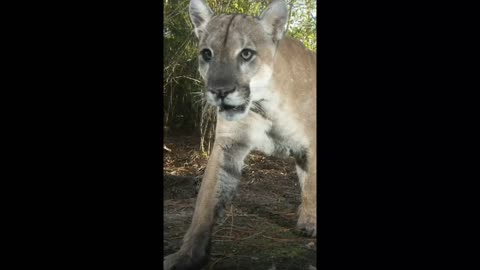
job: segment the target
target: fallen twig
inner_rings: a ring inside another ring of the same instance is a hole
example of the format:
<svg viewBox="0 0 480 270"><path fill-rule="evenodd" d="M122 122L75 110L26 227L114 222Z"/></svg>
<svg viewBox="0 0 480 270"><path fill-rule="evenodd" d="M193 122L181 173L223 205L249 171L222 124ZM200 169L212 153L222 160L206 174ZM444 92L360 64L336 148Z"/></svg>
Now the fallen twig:
<svg viewBox="0 0 480 270"><path fill-rule="evenodd" d="M267 236L266 236L262 234L262 237L269 239L271 239L277 241L288 242L292 241L296 241L299 239L287 239L275 238Z"/></svg>
<svg viewBox="0 0 480 270"><path fill-rule="evenodd" d="M215 269L213 268L215 264L216 264L220 261L224 259L229 257L230 256L227 256L219 258L212 263L209 268L209 270Z"/></svg>
<svg viewBox="0 0 480 270"><path fill-rule="evenodd" d="M231 219L230 233L230 237L232 235L233 227L234 218L233 205L231 205L230 210L231 214L232 212Z"/></svg>
<svg viewBox="0 0 480 270"><path fill-rule="evenodd" d="M244 238L236 239L238 241L242 241L248 239L253 238L253 237L263 233L265 231L263 230L259 232L251 235L249 236Z"/></svg>
<svg viewBox="0 0 480 270"><path fill-rule="evenodd" d="M222 227L224 228L219 228L218 230L213 233L213 235L215 235L219 232L225 230L230 229L230 227ZM233 230L240 232L251 233L252 231L253 230L247 231L249 230L244 230L233 228ZM232 227L236 227L238 226L234 226Z"/></svg>

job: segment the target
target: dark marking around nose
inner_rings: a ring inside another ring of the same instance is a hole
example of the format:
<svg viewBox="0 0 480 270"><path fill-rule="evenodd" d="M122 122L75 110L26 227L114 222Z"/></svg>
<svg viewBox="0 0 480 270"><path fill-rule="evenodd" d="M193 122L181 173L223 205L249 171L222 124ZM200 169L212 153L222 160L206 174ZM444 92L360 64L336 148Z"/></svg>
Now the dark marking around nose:
<svg viewBox="0 0 480 270"><path fill-rule="evenodd" d="M223 45L225 48L228 37L230 27L236 15L232 15L232 17L228 24L226 29L226 33L224 39L224 43Z"/></svg>
<svg viewBox="0 0 480 270"><path fill-rule="evenodd" d="M230 86L230 87L210 88L209 91L211 93L216 95L221 98L223 98L227 96L229 94L235 91L235 87L234 86Z"/></svg>

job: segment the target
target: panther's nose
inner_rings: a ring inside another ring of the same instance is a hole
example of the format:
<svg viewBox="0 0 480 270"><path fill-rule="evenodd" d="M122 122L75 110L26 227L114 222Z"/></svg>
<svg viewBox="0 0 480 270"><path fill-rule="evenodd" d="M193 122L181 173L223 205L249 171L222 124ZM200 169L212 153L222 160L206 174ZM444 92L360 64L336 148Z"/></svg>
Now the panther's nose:
<svg viewBox="0 0 480 270"><path fill-rule="evenodd" d="M234 87L211 87L213 88L209 88L208 91L220 98L224 98L229 94L235 91L236 88Z"/></svg>

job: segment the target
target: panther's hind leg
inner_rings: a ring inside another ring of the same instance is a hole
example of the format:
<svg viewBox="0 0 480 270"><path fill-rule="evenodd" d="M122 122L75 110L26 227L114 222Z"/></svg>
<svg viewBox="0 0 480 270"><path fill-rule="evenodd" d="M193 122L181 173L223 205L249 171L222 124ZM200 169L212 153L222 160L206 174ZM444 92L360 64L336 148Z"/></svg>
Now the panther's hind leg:
<svg viewBox="0 0 480 270"><path fill-rule="evenodd" d="M309 236L316 236L317 225L316 222L316 180L316 155L315 151L306 151L303 153L296 156L296 165L297 175L299 179L301 190L301 204L298 211L299 215L297 225L297 229Z"/></svg>
<svg viewBox="0 0 480 270"><path fill-rule="evenodd" d="M208 263L210 249L212 229L215 222L231 199L237 186L241 176L241 169L243 165L243 160L249 151L249 147L245 144L219 138L215 142L210 158L207 165L196 202L195 209L191 224L183 240L182 246L179 251L164 258L163 265L165 269L174 269L178 270L191 269L199 269Z"/></svg>

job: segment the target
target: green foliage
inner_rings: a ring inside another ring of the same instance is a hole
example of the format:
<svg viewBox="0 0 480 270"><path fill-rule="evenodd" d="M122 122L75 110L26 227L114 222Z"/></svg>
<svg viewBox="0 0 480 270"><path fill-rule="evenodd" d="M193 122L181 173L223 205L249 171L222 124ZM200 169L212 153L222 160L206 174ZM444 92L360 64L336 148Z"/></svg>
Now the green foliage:
<svg viewBox="0 0 480 270"><path fill-rule="evenodd" d="M165 129L169 131L180 131L189 135L199 132L202 137L202 150L213 138L213 133L215 118L212 109L203 103L201 97L201 91L203 84L197 70L197 40L193 31L193 26L189 17L188 8L190 0L164 0L164 26L163 30L164 36L164 68L163 72L164 78L163 86L164 104L164 119ZM289 7L289 21L287 25L287 35L298 39L304 43L307 48L316 51L316 0L287 0ZM267 7L271 0L207 0L208 4L215 13L242 13L257 16Z"/></svg>
<svg viewBox="0 0 480 270"><path fill-rule="evenodd" d="M288 1L290 17L287 26L287 35L295 38L303 42L306 47L316 52L316 1L310 0L292 0Z"/></svg>
<svg viewBox="0 0 480 270"><path fill-rule="evenodd" d="M164 49L163 53L164 57L164 69L163 73L164 77L163 89L164 101L164 122L166 127L170 130L177 130L183 128L187 128L193 130L198 128L197 121L201 106L196 105L195 91L201 88L202 85L197 73L196 62L196 49L195 44L196 40L193 34L191 24L188 13L188 5L189 1L184 0L178 1L164 1Z"/></svg>

